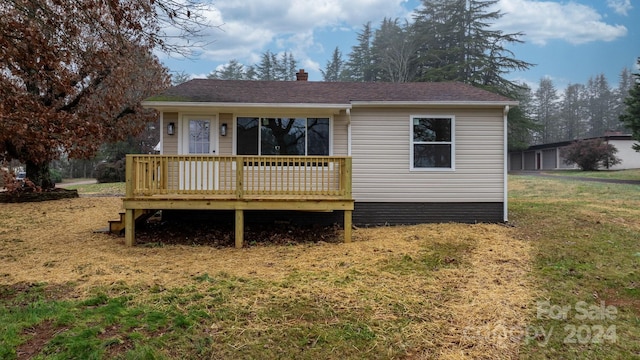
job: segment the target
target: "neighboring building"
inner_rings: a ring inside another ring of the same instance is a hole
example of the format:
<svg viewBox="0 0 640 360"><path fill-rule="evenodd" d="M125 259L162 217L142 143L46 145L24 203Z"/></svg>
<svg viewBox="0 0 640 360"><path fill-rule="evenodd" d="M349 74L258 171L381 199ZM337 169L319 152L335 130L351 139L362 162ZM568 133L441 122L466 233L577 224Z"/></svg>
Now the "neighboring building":
<svg viewBox="0 0 640 360"><path fill-rule="evenodd" d="M577 165L573 164L567 165L564 161L561 149L566 146L570 145L574 140L553 143L534 145L522 151L514 151L509 153L509 171L549 170L578 169ZM602 170L614 170L633 169L640 168L640 153L636 152L632 147L635 142L631 135L620 134L616 133L598 137L585 139L583 140L597 139L601 139L614 146L618 151L615 155L623 161L621 163Z"/></svg>
<svg viewBox="0 0 640 360"><path fill-rule="evenodd" d="M123 202L133 218L134 210L147 207L172 209L279 210L343 211L345 228L350 232L352 216L354 224L405 224L429 222L501 222L507 220L506 159L506 120L509 107L518 103L505 97L461 83L372 83L308 82L302 69L298 81L240 81L196 79L171 88L165 92L144 102L145 106L159 111L162 132L159 158L131 158L127 160L154 164L142 171L160 179L148 178L148 182L159 181L159 188L152 190L131 189ZM155 197L166 198L165 204L146 201ZM311 206L315 200L325 205ZM126 163L131 172L136 166ZM282 199L296 201L283 204Z"/></svg>

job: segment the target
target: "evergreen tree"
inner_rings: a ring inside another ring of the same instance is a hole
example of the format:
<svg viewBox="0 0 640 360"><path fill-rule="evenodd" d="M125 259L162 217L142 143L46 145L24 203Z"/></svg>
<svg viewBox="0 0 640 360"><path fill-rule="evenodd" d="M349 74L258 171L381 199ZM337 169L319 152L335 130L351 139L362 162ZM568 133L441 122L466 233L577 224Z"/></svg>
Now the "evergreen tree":
<svg viewBox="0 0 640 360"><path fill-rule="evenodd" d="M331 60L328 61L325 70L321 70L322 75L325 82L333 82L340 81L343 69L343 62L342 55L338 47L336 47L333 52Z"/></svg>
<svg viewBox="0 0 640 360"><path fill-rule="evenodd" d="M276 80L276 65L277 59L274 54L268 50L262 54L261 61L255 68L256 72L256 79L259 80L269 81Z"/></svg>
<svg viewBox="0 0 640 360"><path fill-rule="evenodd" d="M565 90L560 111L560 132L558 140L574 140L582 138L586 136L587 124L585 124L586 114L585 86L581 84L570 84Z"/></svg>
<svg viewBox="0 0 640 360"><path fill-rule="evenodd" d="M526 84L522 84L514 97L519 102L518 106L510 109L508 116L508 147L509 151L526 149L531 144L533 133L539 130L539 126L537 126L533 118L533 95L531 90Z"/></svg>
<svg viewBox="0 0 640 360"><path fill-rule="evenodd" d="M288 71L287 76L289 80L295 80L296 78L297 66L297 62L294 57L292 53L289 53L288 58Z"/></svg>
<svg viewBox="0 0 640 360"><path fill-rule="evenodd" d="M620 119L627 128L631 130L634 139L640 142L640 72L632 74L634 78L633 85L629 91L629 95L625 100L626 107L626 112L620 116ZM640 152L640 143L636 143L632 146L636 151ZM637 62L640 67L640 58L638 58Z"/></svg>
<svg viewBox="0 0 640 360"><path fill-rule="evenodd" d="M589 100L587 106L589 125L589 129L588 136L593 137L603 136L606 131L618 129L619 123L614 122L613 105L613 96L607 80L604 74L599 74L594 78L590 78L586 86Z"/></svg>
<svg viewBox="0 0 640 360"><path fill-rule="evenodd" d="M633 87L634 81L632 71L626 67L620 72L618 87L613 90L613 116L614 120L619 120L620 116L624 114L627 107L625 101L628 96L630 91ZM618 125L617 130L624 131L624 124L618 121Z"/></svg>
<svg viewBox="0 0 640 360"><path fill-rule="evenodd" d="M499 11L489 11L497 2L497 0L482 1L478 0L422 0L422 6L415 18L414 30L416 38L419 43L416 74L418 81L460 81L491 90L508 96L513 95L518 88L517 84L503 77L508 72L528 69L532 64L514 58L514 54L505 47L510 44L519 42L520 33L506 34L499 30L490 30L491 23L501 18L503 14Z"/></svg>
<svg viewBox="0 0 640 360"><path fill-rule="evenodd" d="M236 59L232 59L229 63L223 66L219 69L213 72L206 77L210 79L231 80L242 80L246 79L245 67Z"/></svg>
<svg viewBox="0 0 640 360"><path fill-rule="evenodd" d="M558 109L558 96L554 84L550 78L541 78L538 89L535 93L534 111L537 124L540 126L540 130L535 139L535 143L547 143L559 140L557 134L559 133L557 121Z"/></svg>
<svg viewBox="0 0 640 360"><path fill-rule="evenodd" d="M362 31L357 36L358 45L353 46L351 52L345 65L345 80L349 81L362 82L374 81L375 77L373 72L371 46L373 35L371 27L371 22L369 22L365 24L364 23Z"/></svg>

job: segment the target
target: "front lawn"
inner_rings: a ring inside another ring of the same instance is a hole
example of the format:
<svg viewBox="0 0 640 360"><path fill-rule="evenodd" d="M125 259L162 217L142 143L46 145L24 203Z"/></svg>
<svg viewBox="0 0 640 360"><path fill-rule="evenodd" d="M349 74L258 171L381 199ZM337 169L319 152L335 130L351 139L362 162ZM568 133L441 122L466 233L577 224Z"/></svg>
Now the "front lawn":
<svg viewBox="0 0 640 360"><path fill-rule="evenodd" d="M356 229L353 244L340 243L340 235L315 242L277 242L247 239L248 248L206 246L194 240L168 244L161 241L128 249L120 238L94 232L116 216L123 203L120 197L85 197L35 204L7 204L0 207L0 351L0 359L32 358L52 359L73 358L236 358L363 359L434 358L537 359L556 358L617 359L640 358L640 298L637 275L640 265L640 186L604 184L524 176L510 176L510 224L444 224Z"/></svg>

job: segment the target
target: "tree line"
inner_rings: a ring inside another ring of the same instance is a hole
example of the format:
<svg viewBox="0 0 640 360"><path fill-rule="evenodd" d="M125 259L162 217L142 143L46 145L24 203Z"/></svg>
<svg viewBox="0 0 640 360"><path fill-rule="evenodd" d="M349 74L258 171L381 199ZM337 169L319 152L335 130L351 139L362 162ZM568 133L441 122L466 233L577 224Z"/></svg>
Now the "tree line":
<svg viewBox="0 0 640 360"><path fill-rule="evenodd" d="M611 86L603 73L589 78L586 84L570 84L560 92L550 78L543 78L539 81L537 89L533 91L529 88L524 88L520 106L530 118L534 119L537 126L527 137L521 139L523 143L534 144L539 144L603 136L607 133L628 132L624 123L620 121L620 116L625 113L627 106L625 102L634 83L633 75L630 69L624 68L620 73L618 83L616 87Z"/></svg>
<svg viewBox="0 0 640 360"><path fill-rule="evenodd" d="M520 33L507 34L488 27L503 14L489 10L497 1L423 0L412 22L384 18L376 29L371 22L365 23L357 34L357 41L345 58L337 46L322 71L323 81L388 82L434 81L460 81L519 100L520 106L509 111L509 150L521 149L537 144L601 136L608 132L628 131L620 120L626 109L625 101L634 83L633 75L628 67L621 71L617 87L612 87L603 73L595 76L585 84L570 84L560 92L549 77L541 79L535 92L525 84L510 81L504 77L511 71L527 69L534 65L516 58L506 45L519 42ZM258 64L246 66L234 59L207 76L216 79L261 80L295 80L296 59L289 53L278 55L268 51L263 53ZM177 82L186 81L188 77L184 75Z"/></svg>
<svg viewBox="0 0 640 360"><path fill-rule="evenodd" d="M412 21L388 18L383 19L378 28L374 28L371 22L365 23L357 34L357 41L345 58L337 46L322 72L324 81L384 82L445 81L458 81L491 91L517 100L526 95L525 86L505 78L509 72L527 69L534 65L517 58L507 46L521 42L522 33L506 33L490 26L504 15L499 10L493 10L497 0L423 0ZM263 54L258 64L245 66L235 59L211 73L208 77L219 79L294 80L296 61L291 54L285 53L279 56L268 51ZM509 136L512 144L518 144L536 129L536 124L527 112L515 109L509 113ZM183 74L174 79L174 83L186 80Z"/></svg>
<svg viewBox="0 0 640 360"><path fill-rule="evenodd" d="M0 9L0 92L0 161L16 160L26 164L28 177L39 187L52 187L48 169L51 162L63 156L71 158L92 158L104 144L126 140L144 131L148 124L158 120L153 112L140 106L142 100L161 91L169 85L169 77L153 51L159 50L168 53L185 52L208 26L202 11L206 3L198 0L158 0L152 1L118 0L106 2L92 0L67 2L39 0L7 0ZM607 91L608 85L598 77L584 87L571 87L561 110L552 89L543 95L544 85L534 95L524 86L504 77L512 71L525 70L534 65L516 58L508 46L520 42L521 33L505 33L490 26L504 14L494 9L498 0L423 0L411 21L385 18L377 29L367 22L358 33L356 43L344 60L338 47L322 72L325 81L459 81L521 101L522 106L510 110L508 121L509 143L511 147L523 146L529 142L597 132L610 127L610 108L595 105L598 100L611 106L621 106L619 96L612 100ZM245 66L234 60L209 76L221 79L294 80L297 62L291 53L277 55L267 50L258 64ZM588 111L590 116L581 120L573 127L570 98L585 99L585 93L591 99L574 111L578 114ZM178 29L179 35L165 33L168 24ZM541 107L541 99L548 95L549 109ZM173 82L184 80L186 74L177 74ZM559 111L563 121L552 121Z"/></svg>

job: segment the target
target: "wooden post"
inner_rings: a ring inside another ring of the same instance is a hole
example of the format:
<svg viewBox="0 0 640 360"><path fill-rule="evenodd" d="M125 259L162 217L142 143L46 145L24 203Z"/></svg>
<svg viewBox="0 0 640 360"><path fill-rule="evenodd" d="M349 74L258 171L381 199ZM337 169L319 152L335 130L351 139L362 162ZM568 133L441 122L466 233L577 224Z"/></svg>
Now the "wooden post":
<svg viewBox="0 0 640 360"><path fill-rule="evenodd" d="M235 212L235 247L238 248L242 248L243 246L243 239L244 221L243 210L241 209L236 209Z"/></svg>
<svg viewBox="0 0 640 360"><path fill-rule="evenodd" d="M134 176L133 172L134 168L134 155L126 155L125 171L126 181L126 198L133 198L134 188Z"/></svg>
<svg viewBox="0 0 640 360"><path fill-rule="evenodd" d="M344 168L340 175L342 175L341 184L344 188L343 189L343 196L347 199L351 199L352 195L352 158L347 156L344 160Z"/></svg>
<svg viewBox="0 0 640 360"><path fill-rule="evenodd" d="M237 158L236 156L236 198L241 200L244 196L243 182L244 178L244 159L242 156L238 156Z"/></svg>
<svg viewBox="0 0 640 360"><path fill-rule="evenodd" d="M125 245L130 247L135 245L135 224L134 209L125 209Z"/></svg>
<svg viewBox="0 0 640 360"><path fill-rule="evenodd" d="M352 239L352 210L345 210L344 213L344 242L346 243L350 243Z"/></svg>

